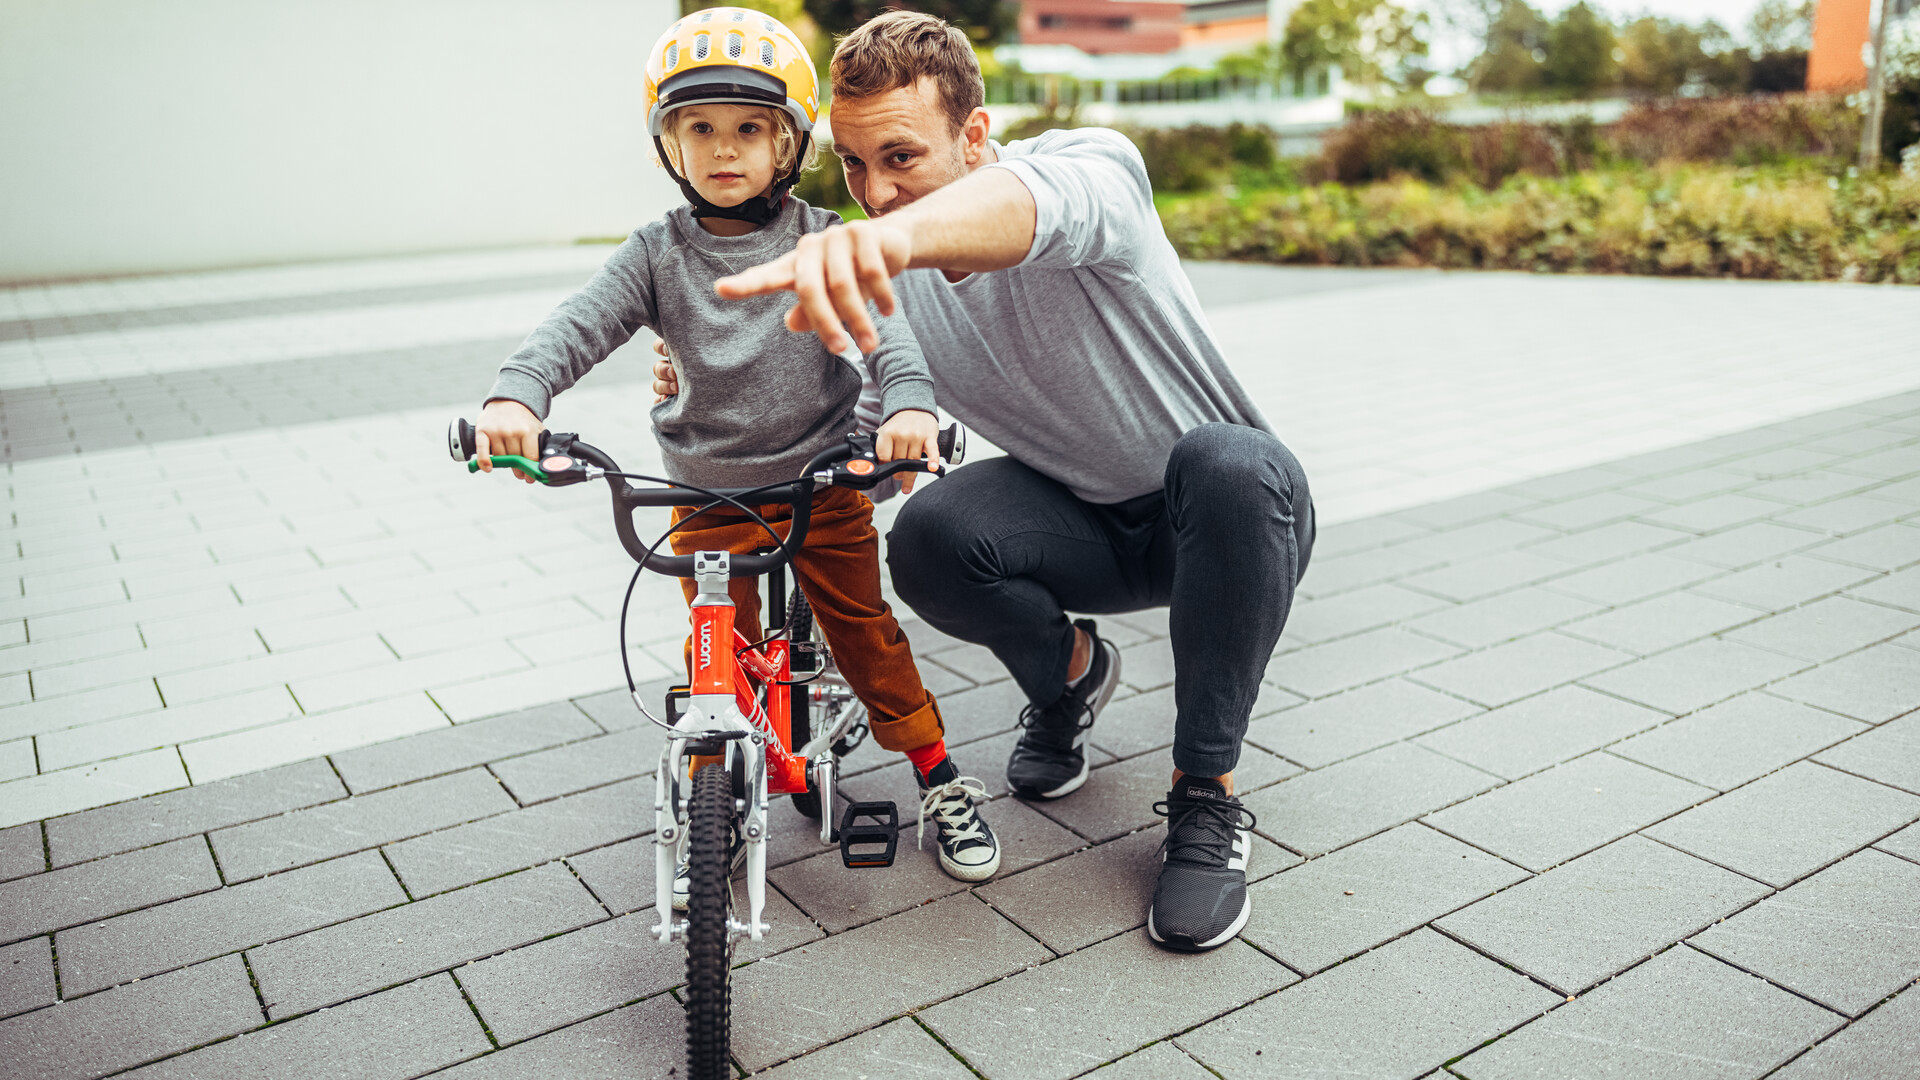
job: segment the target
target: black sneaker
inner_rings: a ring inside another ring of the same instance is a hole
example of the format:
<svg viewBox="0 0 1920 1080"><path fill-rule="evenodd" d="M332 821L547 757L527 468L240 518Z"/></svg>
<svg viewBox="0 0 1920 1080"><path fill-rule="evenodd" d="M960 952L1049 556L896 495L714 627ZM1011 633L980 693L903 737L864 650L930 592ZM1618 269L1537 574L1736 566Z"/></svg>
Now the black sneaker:
<svg viewBox="0 0 1920 1080"><path fill-rule="evenodd" d="M1119 681L1121 664L1118 648L1098 637L1093 620L1082 619L1073 624L1087 633L1092 645L1090 664L1081 681L1044 709L1028 705L1022 712L1018 723L1024 730L1006 766L1008 784L1017 794L1030 799L1058 799L1076 790L1086 781L1090 767L1084 748L1095 719L1110 699Z"/></svg>
<svg viewBox="0 0 1920 1080"><path fill-rule="evenodd" d="M1168 836L1163 845L1163 867L1149 913L1148 931L1152 940L1168 949L1196 952L1214 948L1232 939L1247 924L1251 909L1246 873L1255 816L1213 779L1183 777L1164 803L1155 803L1154 812L1168 818Z"/></svg>
<svg viewBox="0 0 1920 1080"><path fill-rule="evenodd" d="M952 878L970 882L984 881L996 873L1002 860L999 845L989 825L977 812L976 802L985 802L987 794L983 784L975 778L960 776L950 757L943 760L918 781L922 798L916 841L918 848L928 817L935 821L940 867Z"/></svg>

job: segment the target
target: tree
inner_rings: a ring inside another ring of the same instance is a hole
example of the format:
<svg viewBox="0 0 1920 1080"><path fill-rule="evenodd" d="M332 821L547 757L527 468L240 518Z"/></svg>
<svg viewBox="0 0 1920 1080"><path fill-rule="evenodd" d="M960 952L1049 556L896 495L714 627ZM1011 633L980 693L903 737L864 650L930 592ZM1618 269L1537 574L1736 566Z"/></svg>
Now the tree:
<svg viewBox="0 0 1920 1080"><path fill-rule="evenodd" d="M977 47L996 44L1013 24L1016 8L996 0L914 0L910 4L897 0L803 0L805 10L826 34L832 36L848 32L872 18L887 11L903 9L918 11L937 16L965 30Z"/></svg>
<svg viewBox="0 0 1920 1080"><path fill-rule="evenodd" d="M1585 98L1601 87L1610 85L1613 77L1615 40L1612 25L1582 0L1565 10L1549 31L1543 73L1546 83L1553 88L1574 97Z"/></svg>
<svg viewBox="0 0 1920 1080"><path fill-rule="evenodd" d="M1707 60L1699 31L1679 21L1646 15L1626 25L1619 34L1621 85L1628 90L1655 95L1671 95L1680 89L1696 71L1705 71Z"/></svg>
<svg viewBox="0 0 1920 1080"><path fill-rule="evenodd" d="M1544 63L1546 59L1550 28L1540 13L1524 0L1505 0L1487 23L1485 51L1468 68L1468 79L1476 91L1521 92L1538 90L1545 85Z"/></svg>
<svg viewBox="0 0 1920 1080"><path fill-rule="evenodd" d="M1427 55L1430 19L1426 11L1413 11L1391 0L1304 0L1291 12L1282 41L1281 52L1285 69L1296 72L1338 65L1349 80L1369 86L1384 82L1403 87L1416 86L1432 73L1418 62Z"/></svg>
<svg viewBox="0 0 1920 1080"><path fill-rule="evenodd" d="M1765 54L1797 51L1803 53L1810 49L1813 12L1813 0L1763 0L1749 19L1748 38L1750 52L1756 59Z"/></svg>

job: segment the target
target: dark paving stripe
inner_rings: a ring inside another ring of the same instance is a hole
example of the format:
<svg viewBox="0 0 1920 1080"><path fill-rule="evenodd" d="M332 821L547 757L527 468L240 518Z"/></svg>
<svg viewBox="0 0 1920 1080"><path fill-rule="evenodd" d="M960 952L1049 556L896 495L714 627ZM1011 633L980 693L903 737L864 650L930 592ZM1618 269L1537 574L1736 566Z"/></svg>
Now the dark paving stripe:
<svg viewBox="0 0 1920 1080"><path fill-rule="evenodd" d="M522 341L514 337L337 356L322 360L300 359L0 391L0 461L24 460L312 422L382 414L465 399L477 403L491 385L500 364ZM649 377L643 365L612 364L594 372L593 385L639 382Z"/></svg>
<svg viewBox="0 0 1920 1080"><path fill-rule="evenodd" d="M355 307L418 303L478 295L547 289L576 289L592 275L578 272L548 273L513 278L442 282L318 294L277 297L151 309L122 310L0 321L0 342L253 317L292 314Z"/></svg>

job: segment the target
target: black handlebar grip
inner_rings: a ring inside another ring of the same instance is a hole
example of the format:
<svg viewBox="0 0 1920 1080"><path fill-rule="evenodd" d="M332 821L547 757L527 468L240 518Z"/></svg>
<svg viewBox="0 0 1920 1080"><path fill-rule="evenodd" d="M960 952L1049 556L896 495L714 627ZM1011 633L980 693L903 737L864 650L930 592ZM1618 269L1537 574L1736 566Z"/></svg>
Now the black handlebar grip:
<svg viewBox="0 0 1920 1080"><path fill-rule="evenodd" d="M966 438L965 429L957 422L942 429L939 433L937 443L941 459L949 467L963 463L966 451Z"/></svg>

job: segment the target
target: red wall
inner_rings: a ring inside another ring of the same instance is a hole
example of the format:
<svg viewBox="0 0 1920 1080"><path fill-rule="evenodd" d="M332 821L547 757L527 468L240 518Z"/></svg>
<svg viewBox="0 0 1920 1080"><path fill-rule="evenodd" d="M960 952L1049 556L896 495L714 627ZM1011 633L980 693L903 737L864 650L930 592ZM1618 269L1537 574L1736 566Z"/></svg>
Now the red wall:
<svg viewBox="0 0 1920 1080"><path fill-rule="evenodd" d="M1179 48L1186 6L1179 3L1130 2L1126 0L1024 0L1019 17L1020 40L1024 44L1071 44L1089 53L1164 53Z"/></svg>

